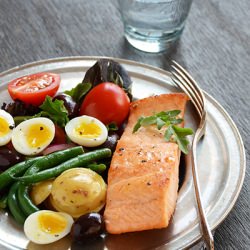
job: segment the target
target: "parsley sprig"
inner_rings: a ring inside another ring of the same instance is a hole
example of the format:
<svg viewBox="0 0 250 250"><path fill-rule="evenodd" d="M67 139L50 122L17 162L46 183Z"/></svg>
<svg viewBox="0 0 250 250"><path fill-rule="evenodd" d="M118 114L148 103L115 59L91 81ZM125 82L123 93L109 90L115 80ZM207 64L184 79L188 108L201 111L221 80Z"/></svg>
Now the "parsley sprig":
<svg viewBox="0 0 250 250"><path fill-rule="evenodd" d="M167 141L172 141L177 143L181 151L186 154L188 153L188 146L189 142L187 138L188 135L192 135L194 131L190 128L183 128L175 125L177 125L184 121L182 120L184 119L178 118L178 115L182 112L179 110L172 110L170 111L163 111L147 117L140 117L135 125L133 129L133 133L134 133L139 130L141 126L145 126L156 125L159 131L160 130L161 130L163 126L167 127L164 134L164 139Z"/></svg>

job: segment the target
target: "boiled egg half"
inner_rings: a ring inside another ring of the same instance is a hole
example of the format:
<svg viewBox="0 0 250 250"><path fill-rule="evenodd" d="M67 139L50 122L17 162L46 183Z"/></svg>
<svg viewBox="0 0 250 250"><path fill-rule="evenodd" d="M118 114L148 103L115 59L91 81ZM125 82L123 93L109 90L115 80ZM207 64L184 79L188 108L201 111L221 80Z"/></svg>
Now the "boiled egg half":
<svg viewBox="0 0 250 250"><path fill-rule="evenodd" d="M108 135L108 131L105 125L99 120L93 117L84 115L83 116L77 117L71 120L66 124L65 129L67 136L74 142L80 145L88 147L94 147L98 146L102 144L106 141Z"/></svg>
<svg viewBox="0 0 250 250"><path fill-rule="evenodd" d="M15 125L13 117L8 113L4 110L0 109L0 146L6 145L11 139L12 132L14 128Z"/></svg>
<svg viewBox="0 0 250 250"><path fill-rule="evenodd" d="M12 143L15 149L20 153L26 155L35 155L39 153L45 149L52 141L54 137L55 133L55 128L54 124L50 119L42 117L38 118L33 118L22 122L13 130L12 137Z"/></svg>
<svg viewBox="0 0 250 250"><path fill-rule="evenodd" d="M67 235L70 231L73 223L73 218L69 215L65 213L60 212L56 212L48 210L41 210L32 214L25 220L24 227L24 231L27 238L31 241L38 244L48 244L56 241L62 238Z"/></svg>

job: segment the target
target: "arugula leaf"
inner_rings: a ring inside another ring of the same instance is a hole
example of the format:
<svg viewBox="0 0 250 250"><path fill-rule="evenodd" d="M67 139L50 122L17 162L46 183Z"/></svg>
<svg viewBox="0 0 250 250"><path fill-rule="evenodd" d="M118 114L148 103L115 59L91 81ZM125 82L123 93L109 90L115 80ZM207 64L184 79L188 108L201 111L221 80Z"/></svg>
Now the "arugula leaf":
<svg viewBox="0 0 250 250"><path fill-rule="evenodd" d="M156 123L157 117L155 116L148 116L150 117L143 118L142 122L141 120L141 125L144 126L148 126Z"/></svg>
<svg viewBox="0 0 250 250"><path fill-rule="evenodd" d="M38 107L43 111L34 116L37 117L44 116L49 118L56 124L61 127L65 127L66 124L69 120L68 116L68 112L64 105L64 102L61 100L57 100L57 99L53 101L51 97L50 96L46 96L46 98L42 105Z"/></svg>
<svg viewBox="0 0 250 250"><path fill-rule="evenodd" d="M140 126L141 128L141 123L144 118L145 117L140 117L135 125L133 129L133 133L134 133L139 130Z"/></svg>
<svg viewBox="0 0 250 250"><path fill-rule="evenodd" d="M157 117L156 122L158 130L159 130L166 124L161 118Z"/></svg>
<svg viewBox="0 0 250 250"><path fill-rule="evenodd" d="M190 128L184 128L177 126L173 126L173 128L175 132L176 133L180 136L184 136L191 135L193 134L193 130Z"/></svg>
<svg viewBox="0 0 250 250"><path fill-rule="evenodd" d="M184 120L180 118L177 118L177 116L182 112L179 110L172 110L170 111L163 111L158 113L153 116L155 116L160 119L164 122L168 124L179 124ZM161 125L159 124L160 120L159 119L157 125L160 130L163 125Z"/></svg>
<svg viewBox="0 0 250 250"><path fill-rule="evenodd" d="M85 94L90 90L92 86L91 83L80 83L70 90L68 90L64 91L64 93L71 96L76 103L79 103Z"/></svg>
<svg viewBox="0 0 250 250"><path fill-rule="evenodd" d="M170 141L171 137L172 136L174 131L173 130L172 126L169 126L166 130L164 135L164 139L167 141Z"/></svg>
<svg viewBox="0 0 250 250"><path fill-rule="evenodd" d="M188 146L189 142L187 138L186 137L193 134L193 130L190 128L183 128L175 125L182 123L183 119L176 117L182 112L179 110L173 110L169 111L163 111L148 117L140 117L135 125L133 129L133 133L134 133L139 130L141 126L143 126L156 125L159 131L162 127L166 126L167 128L164 135L164 139L167 141L172 141L177 143L181 151L186 154L188 153Z"/></svg>
<svg viewBox="0 0 250 250"><path fill-rule="evenodd" d="M176 125L181 123L182 121L183 123L183 119L171 119L171 124L175 124Z"/></svg>
<svg viewBox="0 0 250 250"><path fill-rule="evenodd" d="M189 142L186 137L186 136L191 135L193 134L193 130L190 128L184 128L173 125L170 125L167 129L164 135L165 140L168 141L172 140L176 142L177 142L178 145L181 151L186 154L188 153L188 146Z"/></svg>
<svg viewBox="0 0 250 250"><path fill-rule="evenodd" d="M166 111L166 114L170 117L174 117L178 116L181 112L180 110L172 110L170 111Z"/></svg>

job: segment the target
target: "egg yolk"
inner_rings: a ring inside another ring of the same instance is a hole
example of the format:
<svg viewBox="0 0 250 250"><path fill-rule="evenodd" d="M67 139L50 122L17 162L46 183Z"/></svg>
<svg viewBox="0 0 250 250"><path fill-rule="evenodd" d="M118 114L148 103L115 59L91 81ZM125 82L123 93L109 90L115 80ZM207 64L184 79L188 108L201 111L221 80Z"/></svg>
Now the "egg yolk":
<svg viewBox="0 0 250 250"><path fill-rule="evenodd" d="M50 234L56 234L61 232L66 228L67 224L67 222L65 218L59 214L51 212L44 212L39 215L38 220L39 224L39 228L43 231Z"/></svg>
<svg viewBox="0 0 250 250"><path fill-rule="evenodd" d="M51 132L48 127L47 127L43 124L34 124L30 126L27 132L27 142L30 147L39 147L45 144L51 136Z"/></svg>
<svg viewBox="0 0 250 250"><path fill-rule="evenodd" d="M94 138L99 137L102 131L100 127L97 124L93 123L81 123L80 125L75 128L75 131L78 136L80 135L80 136L88 138Z"/></svg>
<svg viewBox="0 0 250 250"><path fill-rule="evenodd" d="M0 117L0 137L4 136L9 133L10 130L8 122L4 119L5 118Z"/></svg>

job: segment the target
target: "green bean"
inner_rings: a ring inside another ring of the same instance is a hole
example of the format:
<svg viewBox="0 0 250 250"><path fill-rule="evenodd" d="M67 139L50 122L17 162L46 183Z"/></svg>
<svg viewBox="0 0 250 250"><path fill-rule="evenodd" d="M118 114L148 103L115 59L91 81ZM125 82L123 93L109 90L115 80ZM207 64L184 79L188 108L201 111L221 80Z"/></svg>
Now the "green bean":
<svg viewBox="0 0 250 250"><path fill-rule="evenodd" d="M20 208L17 198L17 191L18 187L20 184L21 183L17 182L13 184L10 189L8 195L7 203L10 211L16 221L20 224L24 224L24 222L26 218L25 214L23 212Z"/></svg>
<svg viewBox="0 0 250 250"><path fill-rule="evenodd" d="M5 194L0 198L0 209L3 209L7 207L7 200L8 196L9 195Z"/></svg>
<svg viewBox="0 0 250 250"><path fill-rule="evenodd" d="M39 211L39 209L38 207L34 205L29 196L29 186L21 182L20 181L17 190L17 198L20 205L21 209L24 213L26 216L26 217L33 213L37 211ZM24 176L35 173L34 171L38 169L34 168L33 167L33 166L36 162L25 172Z"/></svg>
<svg viewBox="0 0 250 250"><path fill-rule="evenodd" d="M32 201L29 196L29 186L25 184L20 182L19 186L17 190L17 198L20 205L21 210L23 211L26 216L28 216L33 213L40 210Z"/></svg>
<svg viewBox="0 0 250 250"><path fill-rule="evenodd" d="M17 180L19 180L25 183L34 183L48 179L56 177L66 170L73 168L80 167L86 167L94 161L101 159L110 157L111 155L111 150L107 148L102 148L104 149L100 149L83 154L69 160L53 168L44 170L37 173L26 176L14 178Z"/></svg>
<svg viewBox="0 0 250 250"><path fill-rule="evenodd" d="M84 153L84 151L82 147L80 146L75 146L77 147L70 148L60 151L54 152L45 156L41 159L40 160L35 162L28 171L30 173L25 173L25 175L29 175L36 172L53 167L64 162L68 160Z"/></svg>
<svg viewBox="0 0 250 250"><path fill-rule="evenodd" d="M25 173L24 176L26 176L37 173L37 172L57 165L58 164L62 163L69 159L81 154L84 152L82 147L81 146L77 146L77 147L70 148L60 151L52 153L35 162ZM39 209L39 208L33 204L33 203L29 196L29 186L23 183L21 183L18 188L17 195L18 200L20 204L21 208L25 214L26 215L28 216L33 213L40 210Z"/></svg>
<svg viewBox="0 0 250 250"><path fill-rule="evenodd" d="M107 168L105 164L101 163L100 164L96 163L92 163L92 164L87 165L87 169L88 168L100 174L104 172Z"/></svg>
<svg viewBox="0 0 250 250"><path fill-rule="evenodd" d="M30 159L16 164L6 170L2 173L0 175L0 190L1 190L5 187L14 182L14 177L22 175L31 165L39 159L43 158L41 157L37 157Z"/></svg>
<svg viewBox="0 0 250 250"><path fill-rule="evenodd" d="M15 126L19 125L20 123L26 120L33 118L33 116L15 116L14 118Z"/></svg>

